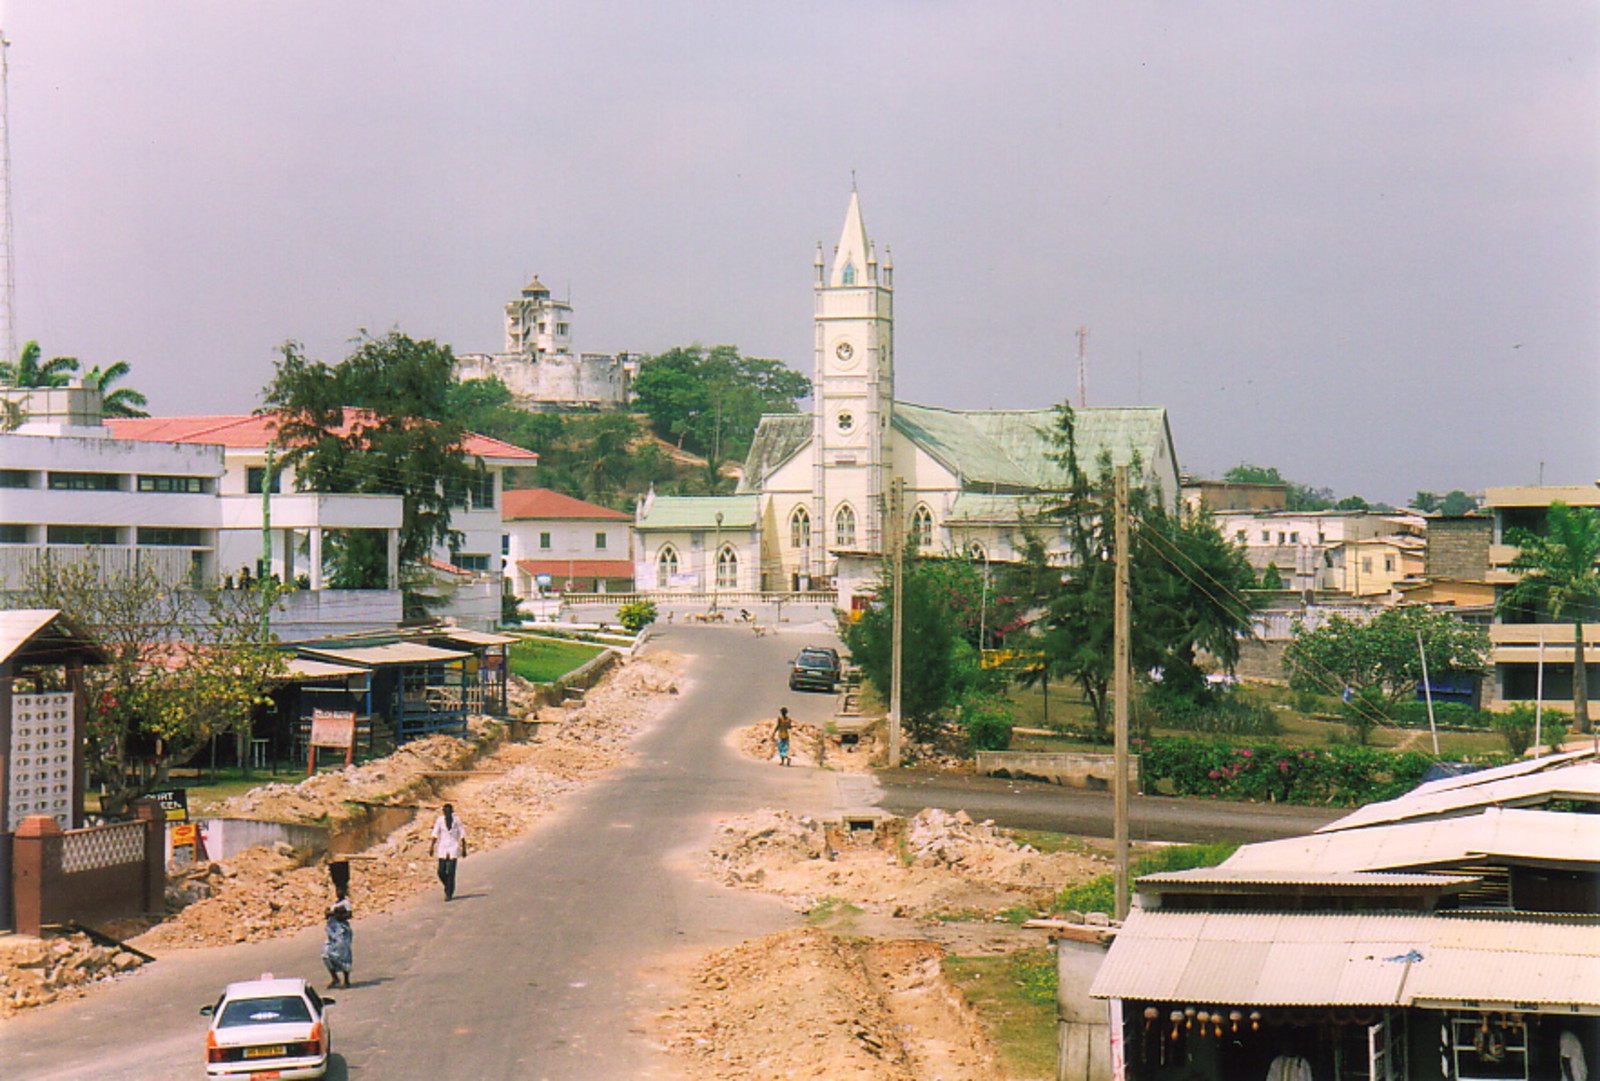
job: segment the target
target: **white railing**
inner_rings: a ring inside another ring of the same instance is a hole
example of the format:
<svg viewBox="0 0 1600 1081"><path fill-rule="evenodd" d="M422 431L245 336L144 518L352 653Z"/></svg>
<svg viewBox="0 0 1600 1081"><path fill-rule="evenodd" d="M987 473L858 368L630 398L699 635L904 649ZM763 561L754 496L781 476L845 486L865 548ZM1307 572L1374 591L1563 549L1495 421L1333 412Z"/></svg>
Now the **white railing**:
<svg viewBox="0 0 1600 1081"><path fill-rule="evenodd" d="M562 602L567 605L621 605L648 600L660 606L683 607L710 607L713 603L720 607L746 605L807 604L833 606L837 603L837 593L829 591L789 592L774 592L728 590L683 592L671 591L643 591L628 593L568 593L563 595Z"/></svg>

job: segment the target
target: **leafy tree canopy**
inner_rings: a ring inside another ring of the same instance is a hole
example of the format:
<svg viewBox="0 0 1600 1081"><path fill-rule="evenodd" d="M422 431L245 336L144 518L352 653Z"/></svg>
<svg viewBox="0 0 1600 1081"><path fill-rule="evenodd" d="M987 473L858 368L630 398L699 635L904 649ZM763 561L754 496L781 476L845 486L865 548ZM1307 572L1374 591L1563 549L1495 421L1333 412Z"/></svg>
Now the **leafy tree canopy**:
<svg viewBox="0 0 1600 1081"><path fill-rule="evenodd" d="M41 348L38 340L29 340L24 345L16 362L0 362L0 382L23 388L52 388L65 387L79 370L80 364L77 358L58 356L43 362Z"/></svg>
<svg viewBox="0 0 1600 1081"><path fill-rule="evenodd" d="M1378 511L1393 510L1383 504L1372 504L1356 494L1339 499L1331 489L1312 487L1284 478L1277 467L1266 467L1250 464L1241 464L1228 469L1223 475L1223 480L1230 483L1247 484L1280 484L1286 486L1286 509L1293 511L1316 511L1333 509L1355 511L1373 510Z"/></svg>
<svg viewBox="0 0 1600 1081"><path fill-rule="evenodd" d="M660 436L707 457L714 467L744 455L762 413L793 413L798 400L810 394L809 379L775 360L744 357L731 344L708 348L695 344L644 358L634 385L638 404Z"/></svg>
<svg viewBox="0 0 1600 1081"><path fill-rule="evenodd" d="M1434 492L1422 490L1417 492L1410 502L1409 507L1425 514L1437 514L1447 516L1458 516L1471 514L1479 510L1479 502L1477 498L1459 490L1454 490L1442 496Z"/></svg>
<svg viewBox="0 0 1600 1081"><path fill-rule="evenodd" d="M1142 468L1136 462L1130 470L1130 596L1132 607L1130 650L1135 671L1161 670L1164 684L1174 695L1203 698L1206 686L1197 658L1202 650L1230 669L1239 657L1239 635L1248 633L1256 578L1241 549L1221 536L1208 515L1175 516L1164 507L1159 491L1142 482ZM1029 682L1062 677L1077 683L1094 712L1098 728L1107 726L1113 666L1114 564L1113 471L1109 458L1101 458L1092 477L1077 458L1074 415L1069 405L1058 406L1057 458L1067 470L1070 486L1059 505L1044 516L1060 520L1067 539L1068 557L1064 569L1047 559L1043 545L1030 541L1025 580L1017 588L1043 605L1045 615L1035 624L1035 643L1047 660L1023 677Z"/></svg>
<svg viewBox="0 0 1600 1081"><path fill-rule="evenodd" d="M1379 716L1386 716L1398 703L1413 697L1423 677L1424 657L1429 675L1436 677L1449 672L1483 672L1488 652L1488 633L1481 627L1466 623L1452 613L1417 607L1385 608L1367 622L1335 614L1314 628L1298 624L1283 657L1293 688L1321 693L1353 697Z"/></svg>
<svg viewBox="0 0 1600 1081"><path fill-rule="evenodd" d="M104 415L111 417L146 417L150 414L145 408L148 404L146 396L138 390L125 386L112 389L112 384L126 378L130 372L130 365L125 361L117 361L103 371L98 365L92 368L86 378L102 392L102 408Z"/></svg>
<svg viewBox="0 0 1600 1081"><path fill-rule="evenodd" d="M487 477L483 465L466 454L462 444L467 431L450 409L454 361L449 347L393 331L381 338L362 337L346 359L333 367L306 358L297 342L284 343L274 378L264 391L265 410L277 413L283 465L294 469L299 490L401 495L403 506L399 553L402 564L418 564L440 543L456 548L460 537L450 526L451 515ZM378 547L369 539L349 542L361 568L345 570L348 576L363 580L375 579ZM346 406L363 410L347 426Z"/></svg>
<svg viewBox="0 0 1600 1081"><path fill-rule="evenodd" d="M124 569L87 559L76 564L41 560L31 568L19 601L24 607L59 608L110 654L111 663L85 668L87 766L103 793L102 806L109 815L121 814L129 802L148 791L163 787L171 770L191 760L214 737L248 732L253 710L263 702L272 679L283 671L283 659L263 627L263 607L271 604L273 588L269 582L261 590L206 593L175 588L145 566ZM153 772L136 768L154 762Z"/></svg>

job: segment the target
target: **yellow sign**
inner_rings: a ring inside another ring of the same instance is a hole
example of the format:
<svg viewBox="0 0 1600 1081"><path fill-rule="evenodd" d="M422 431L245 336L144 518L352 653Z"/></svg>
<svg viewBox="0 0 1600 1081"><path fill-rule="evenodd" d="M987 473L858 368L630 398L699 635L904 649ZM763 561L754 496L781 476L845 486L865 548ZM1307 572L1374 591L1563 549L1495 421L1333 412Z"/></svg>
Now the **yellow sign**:
<svg viewBox="0 0 1600 1081"><path fill-rule="evenodd" d="M1009 668L1029 667L1044 664L1046 655L1039 651L1007 650L997 650L987 649L982 651L981 663L984 668L1004 667Z"/></svg>
<svg viewBox="0 0 1600 1081"><path fill-rule="evenodd" d="M195 822L180 822L172 826L172 843L174 847L187 846L195 846L198 839L198 828Z"/></svg>

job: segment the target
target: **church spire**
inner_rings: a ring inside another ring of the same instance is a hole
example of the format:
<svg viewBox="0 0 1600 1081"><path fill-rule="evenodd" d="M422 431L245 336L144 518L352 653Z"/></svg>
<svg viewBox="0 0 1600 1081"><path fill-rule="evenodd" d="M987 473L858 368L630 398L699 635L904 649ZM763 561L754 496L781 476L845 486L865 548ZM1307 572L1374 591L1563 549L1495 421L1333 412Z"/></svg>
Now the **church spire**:
<svg viewBox="0 0 1600 1081"><path fill-rule="evenodd" d="M834 287L866 284L870 245L864 224L857 191L852 187L849 205L839 243L837 247L829 284Z"/></svg>

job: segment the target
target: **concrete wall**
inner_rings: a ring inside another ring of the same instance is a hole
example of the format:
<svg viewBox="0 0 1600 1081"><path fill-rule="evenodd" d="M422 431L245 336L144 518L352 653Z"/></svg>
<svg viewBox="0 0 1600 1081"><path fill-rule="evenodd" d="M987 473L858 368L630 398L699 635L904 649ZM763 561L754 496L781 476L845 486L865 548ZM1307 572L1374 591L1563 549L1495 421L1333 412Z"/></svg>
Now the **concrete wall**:
<svg viewBox="0 0 1600 1081"><path fill-rule="evenodd" d="M1043 780L1070 787L1109 790L1114 777L1114 755L1056 752L998 751L979 751L974 755L977 772L984 774ZM1136 792L1140 789L1139 756L1130 756L1130 789Z"/></svg>
<svg viewBox="0 0 1600 1081"><path fill-rule="evenodd" d="M66 832L49 816L33 816L26 819L12 837L13 853L11 882L15 931L37 937L43 927L74 921L92 926L163 909L165 888L164 811L152 802L136 803L137 820Z"/></svg>
<svg viewBox="0 0 1600 1081"><path fill-rule="evenodd" d="M1490 566L1489 549L1494 533L1494 519L1484 516L1430 518L1428 522L1426 565L1425 574L1429 577L1481 582L1486 580Z"/></svg>

